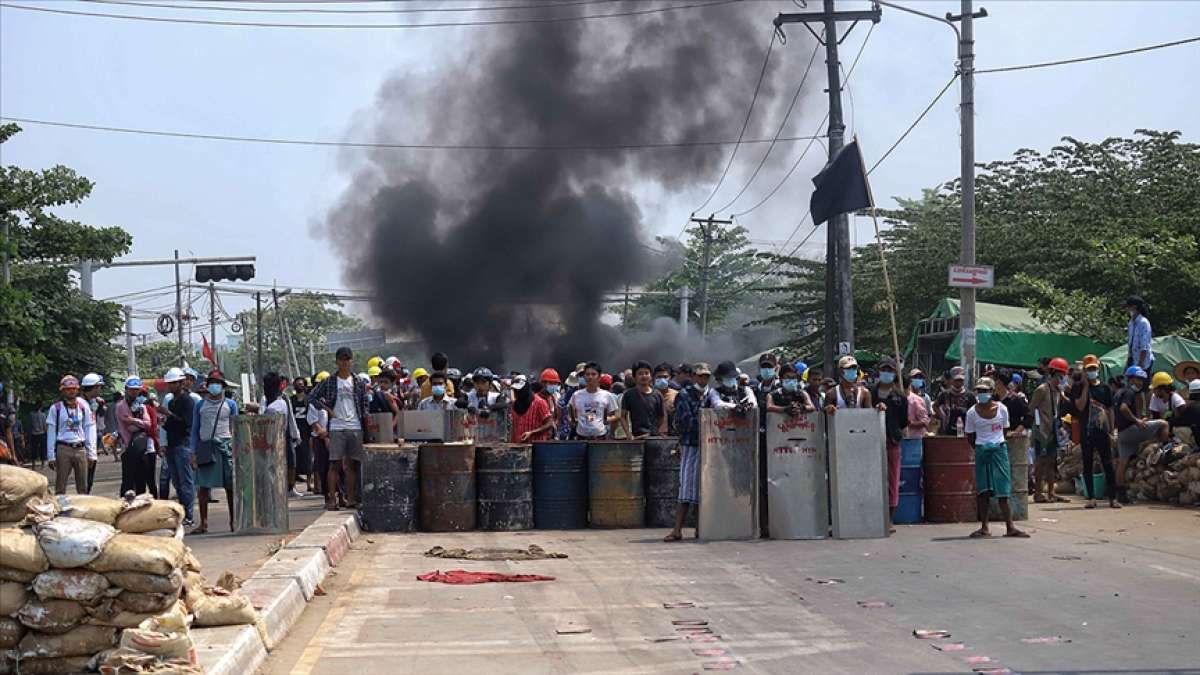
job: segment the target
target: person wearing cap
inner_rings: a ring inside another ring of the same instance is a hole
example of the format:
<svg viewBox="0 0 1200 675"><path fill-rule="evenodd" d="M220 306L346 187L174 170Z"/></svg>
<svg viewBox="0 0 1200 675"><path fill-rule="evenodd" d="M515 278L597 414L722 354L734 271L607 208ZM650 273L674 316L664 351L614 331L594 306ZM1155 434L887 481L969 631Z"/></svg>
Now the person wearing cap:
<svg viewBox="0 0 1200 675"><path fill-rule="evenodd" d="M205 393L201 400L194 405L190 433L191 460L195 475L200 516L200 524L191 534L204 534L209 530L208 507L213 489L224 488L226 503L230 505L229 516L230 531L234 530L232 505L233 475L232 455L233 419L239 413L237 403L226 395L229 385L220 370L211 370L205 378Z"/></svg>
<svg viewBox="0 0 1200 675"><path fill-rule="evenodd" d="M1176 411L1176 413L1169 422L1171 429L1175 430L1185 428L1190 429L1192 437L1190 444L1194 447L1200 444L1200 376L1188 382L1188 399L1184 406Z"/></svg>
<svg viewBox="0 0 1200 675"><path fill-rule="evenodd" d="M760 409L765 409L767 396L774 390L779 388L779 374L778 357L767 351L760 356L758 366L758 374L752 386L755 392L757 401ZM761 431L765 434L765 422L763 422Z"/></svg>
<svg viewBox="0 0 1200 675"><path fill-rule="evenodd" d="M990 498L997 497L1006 525L1006 537L1028 538L1029 534L1017 529L1013 521L1009 500L1012 492L1010 465L1005 434L1010 425L1007 407L993 398L996 385L991 378L981 377L974 386L977 403L967 411L964 428L969 443L974 447L975 477L978 513L981 521L980 529L971 533L970 538L990 537L989 524Z"/></svg>
<svg viewBox="0 0 1200 675"><path fill-rule="evenodd" d="M621 397L620 406L621 425L626 438L641 439L652 435L665 436L667 429L666 403L661 392L654 387L652 380L653 368L647 361L639 360L633 364L631 369L634 373L635 387L625 392Z"/></svg>
<svg viewBox="0 0 1200 675"><path fill-rule="evenodd" d="M757 399L752 389L747 385L740 384L737 366L731 361L722 361L718 365L714 375L715 381L712 386L708 388L704 407L716 409L733 409L741 411L747 411L751 409L757 409Z"/></svg>
<svg viewBox="0 0 1200 675"><path fill-rule="evenodd" d="M1151 392L1148 408L1152 419L1170 419L1185 403L1184 399L1174 388L1174 380L1168 373L1164 372L1153 373L1150 384Z"/></svg>
<svg viewBox="0 0 1200 675"><path fill-rule="evenodd" d="M363 457L363 430L367 420L369 395L367 384L354 376L353 369L353 351L347 347L340 347L335 354L337 371L318 385L310 395L310 403L325 408L328 414L327 441L329 461L329 468L326 477L330 490L326 495L326 509L333 511L340 508L335 499L341 478L344 474L343 492L346 506L356 509L358 505L357 487L359 467Z"/></svg>
<svg viewBox="0 0 1200 675"><path fill-rule="evenodd" d="M1165 441L1168 437L1169 422L1162 420L1146 420L1147 396L1146 387L1148 376L1145 370L1135 365L1126 369L1125 373L1127 385L1117 396L1115 404L1115 421L1117 430L1118 460L1116 471L1118 486L1118 499L1123 504L1133 503L1125 485L1126 469L1130 460L1135 459L1142 443L1154 439Z"/></svg>
<svg viewBox="0 0 1200 675"><path fill-rule="evenodd" d="M1131 317L1127 327L1127 354L1126 367L1136 365L1148 373L1153 372L1154 355L1152 351L1152 327L1147 315L1148 311L1145 301L1140 296L1130 296L1125 303L1125 308Z"/></svg>
<svg viewBox="0 0 1200 675"><path fill-rule="evenodd" d="M568 403L568 409L573 438L585 440L597 440L605 438L609 432L610 426L619 420L619 412L615 397L609 392L601 389L601 374L599 365L593 362L588 362L583 369L585 387L574 392Z"/></svg>
<svg viewBox="0 0 1200 675"><path fill-rule="evenodd" d="M574 393L584 387L585 379L583 372L586 362L577 363L575 368L564 380L562 390L558 398L558 415L557 420L558 426L557 439L566 440L570 438L574 431L574 427L571 419L569 402Z"/></svg>
<svg viewBox="0 0 1200 675"><path fill-rule="evenodd" d="M510 442L522 444L550 440L555 424L555 420L550 411L550 406L544 398L534 391L536 383L530 383L525 375L519 374L511 379L510 388L513 393L511 420Z"/></svg>
<svg viewBox="0 0 1200 675"><path fill-rule="evenodd" d="M79 395L79 381L72 375L66 375L59 381L60 400L52 405L47 415L46 430L46 449L48 466L55 472L55 494L66 494L68 480L73 473L77 494L87 494L87 460L96 458L96 441L94 417L87 403Z"/></svg>
<svg viewBox="0 0 1200 675"><path fill-rule="evenodd" d="M1045 381L1036 388L1030 400L1030 407L1033 412L1032 442L1035 453L1034 501L1039 503L1052 502L1065 502L1070 501L1055 494L1057 477L1057 461L1059 446L1058 430L1061 423L1061 409L1070 403L1064 395L1067 380L1068 366L1065 359L1058 357L1049 360L1045 367ZM1041 493L1044 485L1047 493Z"/></svg>
<svg viewBox="0 0 1200 675"><path fill-rule="evenodd" d="M94 372L85 374L80 381L80 395L88 403L95 421L97 439L101 438L107 430L107 403L102 394L102 390L105 383L102 376ZM93 483L96 461L89 461L89 494Z"/></svg>
<svg viewBox="0 0 1200 675"><path fill-rule="evenodd" d="M456 399L449 395L446 374L440 371L436 371L431 374L429 379L431 396L424 398L417 404L416 409L421 411L436 410L442 410L446 411L456 409Z"/></svg>
<svg viewBox="0 0 1200 675"><path fill-rule="evenodd" d="M154 426L147 405L143 382L139 377L131 376L124 382L124 395L116 406L117 428L123 450L120 457L122 467L120 495L124 495L132 489L138 495L146 489L146 469L147 455L154 456L155 450L155 440L152 433ZM157 488L152 472L150 476L156 492Z"/></svg>
<svg viewBox="0 0 1200 675"><path fill-rule="evenodd" d="M837 384L825 392L824 399L826 414L835 414L836 410L842 408L867 408L872 406L870 392L864 387L859 384L861 374L857 360L850 354L839 358L838 366L839 376Z"/></svg>
<svg viewBox="0 0 1200 675"><path fill-rule="evenodd" d="M879 410L884 412L885 443L888 471L889 521L889 532L895 531L892 521L899 502L899 492L901 453L900 443L909 427L909 401L902 384L897 381L898 364L892 356L885 356L879 362L876 383L870 390L872 404Z"/></svg>
<svg viewBox="0 0 1200 675"><path fill-rule="evenodd" d="M909 425L905 432L905 438L912 439L923 439L929 433L932 419L932 400L925 391L927 381L924 372L916 367L909 372L909 383L907 395Z"/></svg>
<svg viewBox="0 0 1200 675"><path fill-rule="evenodd" d="M1093 454L1099 455L1106 482L1105 492L1111 508L1121 508L1116 498L1117 482L1112 460L1111 434L1115 426L1113 412L1114 395L1109 386L1100 380L1100 361L1096 355L1088 354L1082 359L1083 376L1071 386L1068 396L1071 403L1071 417L1081 419L1081 447L1085 494L1088 500L1085 509L1096 509L1093 479Z"/></svg>
<svg viewBox="0 0 1200 675"><path fill-rule="evenodd" d="M711 385L712 372L708 363L700 362L693 367L693 382L699 385L701 391L706 398Z"/></svg>
<svg viewBox="0 0 1200 675"><path fill-rule="evenodd" d="M199 396L184 390L186 375L181 368L170 368L163 377L169 391L162 399L160 411L166 436L166 444L163 463L169 482L174 484L177 497L185 512L184 526L189 528L194 526L195 477L192 465L192 454L190 443L193 412ZM159 498L166 498L169 491L159 481Z"/></svg>
<svg viewBox="0 0 1200 675"><path fill-rule="evenodd" d="M419 367L412 372L412 380L406 392L407 402L406 409L414 409L423 397L422 392L425 391L429 380L429 373L425 368Z"/></svg>
<svg viewBox="0 0 1200 675"><path fill-rule="evenodd" d="M1033 425L1033 418L1028 399L1020 388L1022 378L1020 374L1009 369L1005 368L997 371L995 379L997 386L993 396L1008 408L1011 428L1010 435L1017 435L1024 436L1029 435ZM1034 464L1035 457L1033 443L1028 443L1026 453L1026 465ZM1034 479L1031 474L1027 479L1028 491L1033 492Z"/></svg>
<svg viewBox="0 0 1200 675"><path fill-rule="evenodd" d="M290 401L300 438L296 448L296 466L297 474L305 476L308 486L312 487L312 438L311 429L307 420L308 412L307 392L310 386L306 377L295 377L292 382L292 393L290 397Z"/></svg>
<svg viewBox="0 0 1200 675"><path fill-rule="evenodd" d="M683 386L676 398L673 425L674 433L679 439L680 464L678 501L674 527L663 540L669 542L682 540L682 531L689 508L694 509L698 507L699 497L700 411L706 400L707 380L711 373L707 363L699 363L694 366L683 364L680 368L680 374L688 376L683 378Z"/></svg>
<svg viewBox="0 0 1200 675"><path fill-rule="evenodd" d="M1174 369L1174 378L1181 383L1185 389L1189 387L1192 380L1200 379L1200 362L1193 360L1185 360L1177 363Z"/></svg>
<svg viewBox="0 0 1200 675"><path fill-rule="evenodd" d="M943 435L962 435L959 430L960 424L965 422L965 416L967 411L976 404L976 398L965 388L966 376L966 370L959 365L949 370L943 384L943 390L938 394L934 408L939 420L939 433Z"/></svg>
<svg viewBox="0 0 1200 675"><path fill-rule="evenodd" d="M470 413L486 419L494 412L499 412L508 408L510 403L507 393L498 392L492 387L495 377L492 371L485 367L478 367L471 375L471 389L458 399L456 406L460 408L465 408ZM527 378L522 381L527 383Z"/></svg>

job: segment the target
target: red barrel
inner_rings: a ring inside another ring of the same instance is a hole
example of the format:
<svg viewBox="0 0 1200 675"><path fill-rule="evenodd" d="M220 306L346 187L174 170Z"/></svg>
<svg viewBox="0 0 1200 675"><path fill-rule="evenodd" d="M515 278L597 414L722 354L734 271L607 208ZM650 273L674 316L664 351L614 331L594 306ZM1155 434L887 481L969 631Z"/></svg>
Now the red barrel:
<svg viewBox="0 0 1200 675"><path fill-rule="evenodd" d="M966 439L954 436L933 436L924 438L924 459L925 521L930 522L972 522L978 520L974 472L974 451Z"/></svg>

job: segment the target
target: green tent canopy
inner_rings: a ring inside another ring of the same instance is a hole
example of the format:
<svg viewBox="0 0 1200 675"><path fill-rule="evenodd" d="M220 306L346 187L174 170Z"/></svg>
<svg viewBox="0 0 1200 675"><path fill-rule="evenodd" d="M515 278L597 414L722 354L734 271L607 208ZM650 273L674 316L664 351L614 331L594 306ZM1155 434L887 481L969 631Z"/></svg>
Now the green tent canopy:
<svg viewBox="0 0 1200 675"><path fill-rule="evenodd" d="M1062 357L1074 362L1087 354L1105 354L1112 347L1083 336L1068 333L1063 329L1038 321L1028 309L990 303L976 302L976 360L981 363L1032 368L1038 366L1038 359L1043 356ZM960 301L955 298L942 298L926 321L956 319L960 313ZM961 361L961 334L957 333L944 352L947 361ZM917 345L920 329L918 325L913 332L905 352L910 354Z"/></svg>
<svg viewBox="0 0 1200 675"><path fill-rule="evenodd" d="M1177 364L1183 361L1200 361L1200 342L1176 336L1155 337L1151 343L1151 350L1155 356L1153 372L1166 372L1174 376L1174 370ZM1103 354L1100 358L1105 377L1111 377L1120 374L1124 371L1128 352L1126 346L1121 346Z"/></svg>

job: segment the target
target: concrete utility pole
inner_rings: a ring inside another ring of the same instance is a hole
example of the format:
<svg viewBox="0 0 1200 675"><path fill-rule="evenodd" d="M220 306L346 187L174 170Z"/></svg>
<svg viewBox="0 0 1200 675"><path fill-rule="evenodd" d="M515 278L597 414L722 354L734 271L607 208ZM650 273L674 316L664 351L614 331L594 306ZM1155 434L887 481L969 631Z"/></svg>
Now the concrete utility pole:
<svg viewBox="0 0 1200 675"><path fill-rule="evenodd" d="M137 370L136 357L134 341L133 325L132 306L128 305L122 307L125 318L126 347L127 353L127 375L137 375Z"/></svg>
<svg viewBox="0 0 1200 675"><path fill-rule="evenodd" d="M310 340L308 343L308 352L310 368L309 370L310 374L315 372L315 356L314 343Z"/></svg>
<svg viewBox="0 0 1200 675"><path fill-rule="evenodd" d="M824 362L829 369L840 351L835 343L841 342L851 354L854 348L854 324L851 276L851 254L848 215L843 213L830 218L827 224L826 283ZM837 29L838 22L853 22L842 40L859 21L867 20L878 23L882 14L879 6L874 4L870 10L852 11L835 11L834 0L824 0L822 12L779 14L773 23L778 27L788 23L804 23L807 29L809 23L823 24L823 39L808 28L825 48L829 98L828 147L830 161L843 146L845 127L843 123Z"/></svg>
<svg viewBox="0 0 1200 675"><path fill-rule="evenodd" d="M210 329L209 344L214 357L218 361L213 363L214 368L220 369L216 340L216 293L215 288L210 281L209 286L210 314Z"/></svg>
<svg viewBox="0 0 1200 675"><path fill-rule="evenodd" d="M79 264L80 284L80 289L83 294L90 298L94 297L93 284L93 261L89 260L81 260Z"/></svg>
<svg viewBox="0 0 1200 675"><path fill-rule="evenodd" d="M263 343L262 320L262 305L261 292L255 292L256 310L256 368L259 374L263 373Z"/></svg>
<svg viewBox="0 0 1200 675"><path fill-rule="evenodd" d="M0 257L3 257L0 261L0 283L3 287L7 287L11 284L10 263L8 252L10 230L10 226L7 220L3 224L3 246L0 250Z"/></svg>
<svg viewBox="0 0 1200 675"><path fill-rule="evenodd" d="M947 21L962 21L958 55L961 86L960 118L961 140L961 237L960 264L971 265L976 264L974 166L975 162L974 115L974 56L973 19L987 17L987 12L983 8L977 13L973 12L973 0L961 0L961 15L946 14ZM974 382L976 373L976 288L960 288L960 328L962 365L966 371L969 385Z"/></svg>
<svg viewBox="0 0 1200 675"><path fill-rule="evenodd" d="M679 290L680 306L680 317L679 319L682 335L686 340L688 334L689 314L689 302L691 291L687 285Z"/></svg>
<svg viewBox="0 0 1200 675"><path fill-rule="evenodd" d="M712 234L713 226L717 224L726 225L732 225L733 221L715 219L715 214L711 214L707 219L690 218L690 221L700 225L703 238L703 264L701 272L701 337L707 337L707 322L709 302L709 277L711 262L711 246L714 240Z"/></svg>
<svg viewBox="0 0 1200 675"><path fill-rule="evenodd" d="M175 278L176 307L177 345L179 351L181 367L185 363L186 359L184 347L182 307L182 290L179 260L179 252L176 248L174 252L175 266L174 264Z"/></svg>

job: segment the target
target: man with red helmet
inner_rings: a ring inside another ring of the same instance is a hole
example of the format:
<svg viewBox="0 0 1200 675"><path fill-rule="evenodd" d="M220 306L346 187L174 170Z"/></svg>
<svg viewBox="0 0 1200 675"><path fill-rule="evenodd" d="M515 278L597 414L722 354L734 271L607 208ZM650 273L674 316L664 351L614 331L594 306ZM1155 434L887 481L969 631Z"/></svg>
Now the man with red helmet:
<svg viewBox="0 0 1200 675"><path fill-rule="evenodd" d="M1057 357L1050 360L1046 367L1046 381L1036 388L1029 403L1035 417L1032 436L1035 452L1034 502L1065 502L1069 500L1054 494L1057 473L1058 433L1061 406L1070 403L1065 396L1069 367L1065 358ZM1047 495L1042 494L1043 484L1047 485Z"/></svg>
<svg viewBox="0 0 1200 675"><path fill-rule="evenodd" d="M542 389L538 394L547 404L551 412L552 418L557 421L560 414L558 402L558 398L561 390L561 379L558 372L553 368L547 367L540 373L539 380L542 385Z"/></svg>

